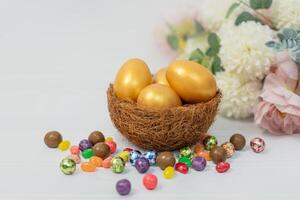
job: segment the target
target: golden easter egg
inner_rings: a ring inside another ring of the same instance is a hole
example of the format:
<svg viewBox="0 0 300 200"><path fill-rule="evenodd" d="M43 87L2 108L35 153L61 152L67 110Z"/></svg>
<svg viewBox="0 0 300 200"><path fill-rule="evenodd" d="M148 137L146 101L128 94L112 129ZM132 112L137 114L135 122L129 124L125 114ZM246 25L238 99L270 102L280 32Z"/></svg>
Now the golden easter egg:
<svg viewBox="0 0 300 200"><path fill-rule="evenodd" d="M212 73L208 69L201 65L195 62L186 60L176 60L169 65L167 69L166 76L171 88L175 90L175 91L185 102L190 103L197 103L207 101L211 99L215 96L217 91L217 87L215 79Z"/></svg>
<svg viewBox="0 0 300 200"><path fill-rule="evenodd" d="M173 89L168 86L163 85L159 84L151 84L143 89L138 97L137 102L140 105L147 106L145 107L156 109L168 108L182 105L181 99L180 98Z"/></svg>
<svg viewBox="0 0 300 200"><path fill-rule="evenodd" d="M169 84L166 78L166 74L167 68L163 68L161 69L155 74L154 78L154 82L160 84L164 85L169 86Z"/></svg>
<svg viewBox="0 0 300 200"><path fill-rule="evenodd" d="M146 63L142 60L137 58L133 58L124 63L117 73L114 83L114 90L117 96L124 99L136 101L137 98L142 89L144 88L152 82L152 78L151 73Z"/></svg>

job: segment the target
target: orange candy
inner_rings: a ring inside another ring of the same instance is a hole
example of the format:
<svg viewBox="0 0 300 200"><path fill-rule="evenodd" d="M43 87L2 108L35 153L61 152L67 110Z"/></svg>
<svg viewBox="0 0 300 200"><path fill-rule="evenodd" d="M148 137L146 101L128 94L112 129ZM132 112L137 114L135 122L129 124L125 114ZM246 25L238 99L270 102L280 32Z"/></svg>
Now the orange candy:
<svg viewBox="0 0 300 200"><path fill-rule="evenodd" d="M96 167L101 167L102 165L103 160L99 157L95 156L93 156L89 159L89 163L95 166Z"/></svg>
<svg viewBox="0 0 300 200"><path fill-rule="evenodd" d="M194 148L194 153L196 154L204 150L204 145L199 143L200 144L196 144Z"/></svg>
<svg viewBox="0 0 300 200"><path fill-rule="evenodd" d="M103 160L102 165L104 168L110 168L111 166L111 162L112 158L110 155L109 157Z"/></svg>
<svg viewBox="0 0 300 200"><path fill-rule="evenodd" d="M87 172L95 172L96 170L96 166L95 166L92 164L88 162L83 162L82 164L81 162L81 167L82 171Z"/></svg>
<svg viewBox="0 0 300 200"><path fill-rule="evenodd" d="M209 154L209 151L201 151L197 153L194 155L199 156L203 157L206 161L211 161L212 160Z"/></svg>

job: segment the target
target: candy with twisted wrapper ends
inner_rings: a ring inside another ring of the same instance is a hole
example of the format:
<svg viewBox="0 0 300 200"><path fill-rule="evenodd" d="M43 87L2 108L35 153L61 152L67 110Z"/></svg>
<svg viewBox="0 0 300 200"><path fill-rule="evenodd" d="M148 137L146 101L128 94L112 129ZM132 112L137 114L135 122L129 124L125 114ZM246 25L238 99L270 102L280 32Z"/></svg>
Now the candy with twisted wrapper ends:
<svg viewBox="0 0 300 200"><path fill-rule="evenodd" d="M76 164L74 160L68 157L66 158L64 158L60 163L60 168L63 173L67 175L69 175L73 174L76 170Z"/></svg>
<svg viewBox="0 0 300 200"><path fill-rule="evenodd" d="M156 163L160 168L160 169L164 170L166 167L171 166L173 167L175 164L176 160L172 152L167 151L163 152L159 153L159 154L156 159Z"/></svg>
<svg viewBox="0 0 300 200"><path fill-rule="evenodd" d="M253 138L250 142L250 146L252 150L256 153L258 153L262 152L265 148L265 142L262 138L256 137L257 138Z"/></svg>
<svg viewBox="0 0 300 200"><path fill-rule="evenodd" d="M121 195L126 195L130 193L131 188L131 184L129 180L126 179L123 179L119 180L116 184L116 188L117 192Z"/></svg>
<svg viewBox="0 0 300 200"><path fill-rule="evenodd" d="M204 139L203 143L206 151L207 150L209 151L218 144L217 139L215 136L208 136Z"/></svg>
<svg viewBox="0 0 300 200"><path fill-rule="evenodd" d="M235 149L236 150L238 151L243 149L246 143L246 140L244 136L240 134L237 133L237 134L232 135L230 139L230 142L234 145Z"/></svg>

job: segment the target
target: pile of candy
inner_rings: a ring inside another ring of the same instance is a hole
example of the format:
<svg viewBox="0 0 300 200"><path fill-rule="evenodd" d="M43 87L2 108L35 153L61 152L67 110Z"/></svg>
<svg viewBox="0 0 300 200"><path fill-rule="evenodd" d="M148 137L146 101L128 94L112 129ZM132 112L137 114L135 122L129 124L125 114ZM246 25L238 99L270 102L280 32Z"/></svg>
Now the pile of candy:
<svg viewBox="0 0 300 200"><path fill-rule="evenodd" d="M202 139L200 143L196 144L193 149L190 147L186 147L179 150L178 161L173 152L166 151L159 153L153 150L142 153L138 150L134 150L130 148L126 148L121 152L115 155L117 148L116 142L110 137L105 138L103 134L99 131L92 132L87 139L81 140L78 145L74 145L70 147L71 143L67 140L63 140L61 134L56 131L51 131L46 134L44 138L45 144L50 148L58 148L62 151L70 150L70 155L60 162L60 168L63 173L67 175L73 174L76 170L76 164L80 164L81 170L85 172L95 172L99 167L110 168L115 173L119 174L123 172L128 161L139 173L143 174L147 172L151 166L158 166L163 172L164 179L172 179L176 171L183 174L188 174L190 167L196 171L204 171L208 161L213 161L216 165L215 169L219 173L227 172L230 168L230 164L226 160L234 155L235 151L242 150L246 144L246 140L244 136L240 134L235 134L231 136L230 140L218 146L218 142L216 137L211 135L207 135ZM129 180L125 179L121 179L116 184L116 190L121 195L128 195L131 189L131 184ZM143 183L146 189L151 190L155 189L158 183L157 177L153 174L145 174L143 178ZM259 153L263 151L265 147L265 143L263 139L256 137L250 141L250 146L255 153ZM81 163L81 156L87 161Z"/></svg>

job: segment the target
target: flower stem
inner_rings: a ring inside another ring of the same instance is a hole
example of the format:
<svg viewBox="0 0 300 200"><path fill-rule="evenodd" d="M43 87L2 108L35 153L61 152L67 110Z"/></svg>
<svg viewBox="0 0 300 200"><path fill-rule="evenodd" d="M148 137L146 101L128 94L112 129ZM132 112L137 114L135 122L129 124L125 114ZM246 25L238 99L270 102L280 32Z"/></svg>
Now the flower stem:
<svg viewBox="0 0 300 200"><path fill-rule="evenodd" d="M263 24L267 25L272 29L276 31L278 30L273 24L271 20L267 17L261 13L257 11L252 8L251 7L250 5L245 2L241 0L238 0L239 3L245 6L253 12L256 17L260 19Z"/></svg>

